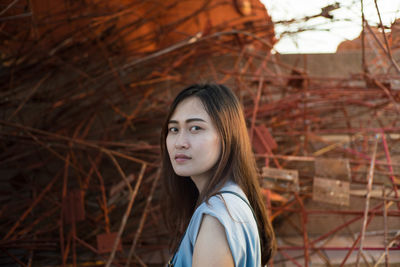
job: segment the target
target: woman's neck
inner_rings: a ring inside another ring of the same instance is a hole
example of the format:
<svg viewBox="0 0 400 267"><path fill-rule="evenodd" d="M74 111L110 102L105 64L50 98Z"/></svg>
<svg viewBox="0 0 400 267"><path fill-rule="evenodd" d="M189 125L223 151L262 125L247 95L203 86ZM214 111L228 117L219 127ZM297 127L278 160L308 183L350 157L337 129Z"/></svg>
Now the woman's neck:
<svg viewBox="0 0 400 267"><path fill-rule="evenodd" d="M192 176L191 178L194 183L196 186L199 192L199 194L201 194L206 186L209 180L208 177L205 177L201 175L202 176Z"/></svg>

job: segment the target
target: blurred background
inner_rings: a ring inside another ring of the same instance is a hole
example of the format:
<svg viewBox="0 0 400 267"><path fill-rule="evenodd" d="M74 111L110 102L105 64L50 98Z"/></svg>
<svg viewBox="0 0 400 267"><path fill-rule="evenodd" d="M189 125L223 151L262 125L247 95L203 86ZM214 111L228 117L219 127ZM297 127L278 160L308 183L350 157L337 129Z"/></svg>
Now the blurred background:
<svg viewBox="0 0 400 267"><path fill-rule="evenodd" d="M388 30L396 19L400 17L400 1L396 0L384 0L374 1L368 0L363 2L358 0L354 1L319 1L315 0L303 1L286 0L282 1L263 0L262 2L266 7L274 22L275 33L279 40L274 48L280 53L335 53L338 44L346 40L351 40L359 36L362 29L362 8L365 18L369 24L376 26L382 23ZM324 11L330 14L314 17L314 16ZM376 8L377 3L378 11Z"/></svg>
<svg viewBox="0 0 400 267"><path fill-rule="evenodd" d="M160 128L169 105L178 91L191 84L209 82L223 83L232 88L242 103L259 170L259 179L278 242L278 251L268 266L400 266L400 119L400 25L400 0L358 1L162 0L0 0L0 266L164 266L170 256L169 246L170 234L165 230L161 213L160 151L159 144Z"/></svg>

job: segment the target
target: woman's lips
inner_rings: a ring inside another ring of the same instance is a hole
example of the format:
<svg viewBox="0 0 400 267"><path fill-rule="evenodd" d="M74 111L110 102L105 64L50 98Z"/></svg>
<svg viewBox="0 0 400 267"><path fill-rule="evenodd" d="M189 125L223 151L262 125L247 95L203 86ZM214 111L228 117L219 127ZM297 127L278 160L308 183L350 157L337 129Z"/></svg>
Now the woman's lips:
<svg viewBox="0 0 400 267"><path fill-rule="evenodd" d="M183 154L178 154L175 156L175 160L177 163L181 163L186 162L186 161L191 159L192 158Z"/></svg>

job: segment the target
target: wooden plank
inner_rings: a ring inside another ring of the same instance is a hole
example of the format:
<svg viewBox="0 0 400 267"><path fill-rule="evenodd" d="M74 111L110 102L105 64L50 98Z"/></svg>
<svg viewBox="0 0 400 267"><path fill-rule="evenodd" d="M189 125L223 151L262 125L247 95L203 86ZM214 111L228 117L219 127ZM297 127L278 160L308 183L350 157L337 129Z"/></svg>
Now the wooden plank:
<svg viewBox="0 0 400 267"><path fill-rule="evenodd" d="M275 179L288 181L291 182L299 184L298 183L298 170L280 169L267 167L263 167L262 170L262 176L266 178L271 178Z"/></svg>
<svg viewBox="0 0 400 267"><path fill-rule="evenodd" d="M327 178L314 177L313 186L313 200L315 201L327 203L344 206L349 206L350 200L350 183L347 181L336 180Z"/></svg>
<svg viewBox="0 0 400 267"><path fill-rule="evenodd" d="M298 191L299 189L298 170L280 169L276 168L264 167L262 169L263 185L265 188L274 189L278 188L282 189L283 188L287 189L291 191Z"/></svg>
<svg viewBox="0 0 400 267"><path fill-rule="evenodd" d="M348 159L326 158L316 158L315 161L315 176L317 177L321 177L330 178L335 180L350 181L351 177L350 166L349 161Z"/></svg>

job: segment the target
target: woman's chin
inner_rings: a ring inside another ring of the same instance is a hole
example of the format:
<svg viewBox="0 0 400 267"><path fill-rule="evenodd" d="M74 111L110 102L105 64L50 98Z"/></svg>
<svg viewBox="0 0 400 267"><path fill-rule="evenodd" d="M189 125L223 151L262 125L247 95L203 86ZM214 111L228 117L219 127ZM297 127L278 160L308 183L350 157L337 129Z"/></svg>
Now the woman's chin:
<svg viewBox="0 0 400 267"><path fill-rule="evenodd" d="M174 170L175 174L182 177L189 177L193 174L191 172L180 170Z"/></svg>

